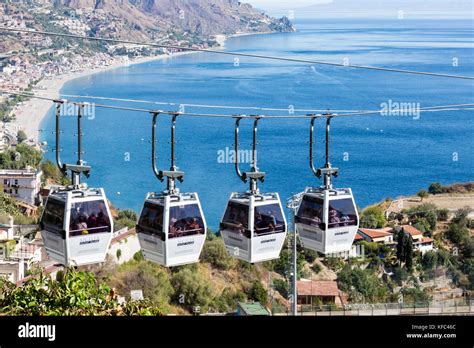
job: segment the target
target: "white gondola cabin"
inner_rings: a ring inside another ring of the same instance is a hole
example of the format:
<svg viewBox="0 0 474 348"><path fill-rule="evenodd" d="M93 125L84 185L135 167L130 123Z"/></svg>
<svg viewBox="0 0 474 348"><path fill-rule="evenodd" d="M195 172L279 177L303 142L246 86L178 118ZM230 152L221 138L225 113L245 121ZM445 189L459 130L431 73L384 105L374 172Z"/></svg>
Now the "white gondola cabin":
<svg viewBox="0 0 474 348"><path fill-rule="evenodd" d="M359 218L353 195L351 189L333 189L307 188L303 196L295 218L296 228L301 242L304 247L324 254L346 252L350 250L358 229L359 222Z"/></svg>
<svg viewBox="0 0 474 348"><path fill-rule="evenodd" d="M286 237L287 229L287 224L278 193L262 193L258 194L242 193L233 193L230 198L220 226L220 233L223 238L228 254L234 257L252 263L261 262L278 258Z"/></svg>
<svg viewBox="0 0 474 348"><path fill-rule="evenodd" d="M52 191L47 199L40 223L42 236L46 251L51 258L66 266L78 266L104 262L112 238L113 222L105 194L103 189L85 189L65 190L57 189Z"/></svg>
<svg viewBox="0 0 474 348"><path fill-rule="evenodd" d="M137 230L142 251L145 258L167 267L175 266L198 262L206 237L206 228L207 228L198 195L194 193L167 195L151 193L147 195L137 226Z"/></svg>
<svg viewBox="0 0 474 348"><path fill-rule="evenodd" d="M49 256L53 259L68 267L73 266L79 266L104 262L111 242L113 231L113 220L105 193L102 188L95 189L87 188L87 184L81 184L81 175L89 177L91 166L86 166L82 158L82 140L81 122L84 104L78 103L71 104L77 111L77 133L78 137L77 158L77 164L62 164L60 157L60 137L61 131L60 126L61 110L67 100L56 101L56 164L63 175L70 171L72 184L66 187L60 187L52 188L46 202L40 221L41 233L45 248Z"/></svg>

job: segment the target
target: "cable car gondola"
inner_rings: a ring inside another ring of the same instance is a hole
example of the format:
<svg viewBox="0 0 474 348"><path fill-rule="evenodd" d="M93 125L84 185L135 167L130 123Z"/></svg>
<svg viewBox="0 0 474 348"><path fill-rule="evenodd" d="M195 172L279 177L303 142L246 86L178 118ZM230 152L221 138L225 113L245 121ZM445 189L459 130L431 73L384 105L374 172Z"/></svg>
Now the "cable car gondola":
<svg viewBox="0 0 474 348"><path fill-rule="evenodd" d="M113 221L105 193L102 188L97 189L89 188L84 184L79 183L81 174L89 177L91 167L85 166L82 159L81 128L81 123L83 104L78 104L78 160L76 165L62 164L60 157L60 118L61 106L67 101L56 101L56 162L62 173L71 172L72 180L72 185L65 187L58 187L52 188L46 202L40 222L42 238L47 252L50 257L66 266L78 266L104 262L111 241L113 229Z"/></svg>
<svg viewBox="0 0 474 348"><path fill-rule="evenodd" d="M339 189L332 187L332 176L337 177L338 173L338 168L332 168L329 159L329 134L331 118L330 115L322 115L327 117L326 126L326 163L324 168L316 170L313 161L313 145L314 123L317 117L312 118L310 130L310 167L314 174L319 178L324 177L324 186L315 188L310 187L305 190L300 202L295 219L296 229L303 247L323 254L347 252L350 251L359 226L359 217L351 188Z"/></svg>
<svg viewBox="0 0 474 348"><path fill-rule="evenodd" d="M176 186L176 180L183 182L184 172L178 170L175 164L174 148L175 144L175 129L177 114L172 116L171 139L171 169L167 171L159 171L156 167L155 145L156 141L156 123L159 113L155 111L153 115L152 138L152 167L155 175L162 183L167 177L167 189L160 193L148 193L137 225L137 231L144 258L168 267L198 262L205 241L207 227L200 203L198 193L181 193Z"/></svg>
<svg viewBox="0 0 474 348"><path fill-rule="evenodd" d="M287 225L284 213L278 193L261 193L258 188L258 181L264 182L265 173L259 171L257 164L256 143L258 122L260 118L256 117L254 122L253 135L252 168L250 172L240 173L238 159L235 160L235 168L238 176L245 183L250 180L250 190L246 192L232 193L220 225L220 231L229 255L242 260L252 263L266 261L278 258L287 234ZM240 122L242 117L237 117L235 129L235 154L239 153L238 147L239 143L238 138Z"/></svg>

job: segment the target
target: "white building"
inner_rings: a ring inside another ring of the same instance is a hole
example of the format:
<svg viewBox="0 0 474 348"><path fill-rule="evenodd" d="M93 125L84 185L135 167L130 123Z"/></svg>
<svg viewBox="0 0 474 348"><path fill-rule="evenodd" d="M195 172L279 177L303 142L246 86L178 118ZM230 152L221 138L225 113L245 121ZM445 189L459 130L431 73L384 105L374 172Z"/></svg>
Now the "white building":
<svg viewBox="0 0 474 348"><path fill-rule="evenodd" d="M141 250L138 238L135 229L130 229L125 228L125 229L115 232L108 252L116 263L121 264L131 260L135 254L137 252Z"/></svg>
<svg viewBox="0 0 474 348"><path fill-rule="evenodd" d="M428 251L430 251L434 249L434 240L431 238L423 236L423 233L414 227L410 225L403 225L402 228L403 232L407 235L410 235L413 241L413 246L414 250L419 251L423 254Z"/></svg>
<svg viewBox="0 0 474 348"><path fill-rule="evenodd" d="M13 218L10 217L10 225L0 225L0 277L3 277L15 283L24 278L27 271L36 264L42 261L42 246L24 239L23 237L15 236L13 222Z"/></svg>
<svg viewBox="0 0 474 348"><path fill-rule="evenodd" d="M27 169L23 170L11 170L8 169L4 170L0 170L0 190L21 201L23 201L34 206L38 199L38 195L41 187L41 178L42 172L38 170Z"/></svg>

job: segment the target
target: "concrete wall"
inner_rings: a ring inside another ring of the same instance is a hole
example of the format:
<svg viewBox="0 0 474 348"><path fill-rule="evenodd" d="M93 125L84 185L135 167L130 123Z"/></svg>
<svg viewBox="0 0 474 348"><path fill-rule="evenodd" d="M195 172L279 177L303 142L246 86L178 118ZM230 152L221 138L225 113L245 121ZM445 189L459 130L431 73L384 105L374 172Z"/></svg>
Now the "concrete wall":
<svg viewBox="0 0 474 348"><path fill-rule="evenodd" d="M135 253L141 250L140 247L138 237L136 233L134 233L119 241L112 244L109 249L108 254L112 256L113 259L116 263L121 264L126 262L132 259ZM117 258L117 250L121 249L121 254L120 258Z"/></svg>

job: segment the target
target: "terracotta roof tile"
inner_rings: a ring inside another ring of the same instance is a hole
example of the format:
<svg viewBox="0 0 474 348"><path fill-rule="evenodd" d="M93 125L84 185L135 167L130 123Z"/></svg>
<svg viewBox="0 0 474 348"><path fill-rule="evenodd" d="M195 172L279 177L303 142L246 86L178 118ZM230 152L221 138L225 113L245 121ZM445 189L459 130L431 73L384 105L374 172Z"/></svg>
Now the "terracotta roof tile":
<svg viewBox="0 0 474 348"><path fill-rule="evenodd" d="M371 229L359 228L359 232L360 232L367 236L371 238L378 238L383 237L390 236L393 234L384 230L378 229Z"/></svg>
<svg viewBox="0 0 474 348"><path fill-rule="evenodd" d="M320 280L318 281L298 281L297 287L298 295L321 296L339 296L340 293L336 281L330 280Z"/></svg>
<svg viewBox="0 0 474 348"><path fill-rule="evenodd" d="M409 234L413 236L420 235L424 234L423 233L414 227L410 225L403 225L402 228L404 232Z"/></svg>

